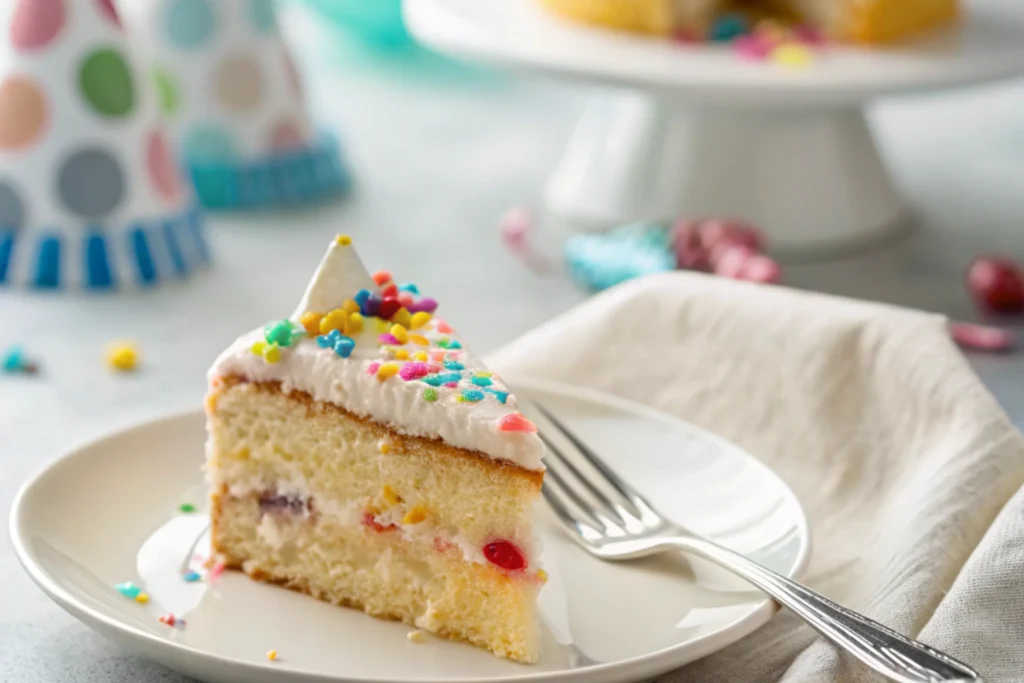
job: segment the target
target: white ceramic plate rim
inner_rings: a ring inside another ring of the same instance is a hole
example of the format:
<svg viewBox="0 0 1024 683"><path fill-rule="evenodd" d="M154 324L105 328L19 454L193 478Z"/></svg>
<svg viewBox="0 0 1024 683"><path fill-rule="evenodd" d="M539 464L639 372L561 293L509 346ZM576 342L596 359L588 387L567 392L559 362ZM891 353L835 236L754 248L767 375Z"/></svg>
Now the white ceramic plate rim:
<svg viewBox="0 0 1024 683"><path fill-rule="evenodd" d="M453 9L453 0L404 0L403 13L411 33L428 46L454 56L596 82L647 88L670 94L681 94L698 101L751 105L855 104L882 95L927 91L976 84L1013 77L1024 71L1024 47L1004 36L998 37L1001 52L984 52L972 46L929 59L926 51L932 41L953 42L974 25L980 3L994 0L974 0L967 4L963 25L919 42L908 42L890 53L848 46L830 46L831 54L866 58L867 62L850 73L830 66L828 59L816 63L808 77L791 78L791 73L769 70L760 64L739 65L751 68L738 68L730 51L726 59L708 61L700 70L682 69L668 77L663 71L644 69L653 61L687 66L686 56L663 51L667 41L576 23L545 11L536 0L476 0L482 8L506 2L524 15L515 21L553 31L566 50L562 53L539 49L529 43L510 43L491 25L480 27L466 23ZM601 59L587 59L585 51L573 51L578 44L592 49L609 48L624 60L613 68ZM702 58L724 52L722 46L692 47ZM1017 20L1024 16L1024 7L1008 0L999 0L1004 7L1018 11ZM903 61L907 56L916 61L908 66Z"/></svg>
<svg viewBox="0 0 1024 683"><path fill-rule="evenodd" d="M107 440L139 431L198 412L197 408L187 408L120 428L115 428L66 450L61 456L43 466L24 483L16 495L11 510L9 531L17 558L32 580L61 607L87 625L97 623L128 638L146 641L148 645L171 650L178 654L254 673L265 671L260 665L215 654L139 631L121 621L90 609L64 588L37 561L27 542L29 534L22 516L24 502L48 475ZM767 623L779 608L775 602L767 601L741 619L721 629L670 647L628 659L582 668L499 678L460 679L460 683L541 683L547 681L577 681L593 679L632 680L658 675L674 668L707 656L738 641ZM513 376L509 383L528 392L533 389L585 400L633 412L656 420L681 422L690 430L712 441L746 452L722 438L662 411L596 391L544 380ZM811 537L805 512L797 499L777 475L750 454L751 461L781 483L789 493L795 505L801 546L793 566L787 576L797 578L806 570L811 554ZM288 670L287 680L315 683L405 683L405 679L328 676L316 672ZM415 683L449 683L448 679L417 679Z"/></svg>

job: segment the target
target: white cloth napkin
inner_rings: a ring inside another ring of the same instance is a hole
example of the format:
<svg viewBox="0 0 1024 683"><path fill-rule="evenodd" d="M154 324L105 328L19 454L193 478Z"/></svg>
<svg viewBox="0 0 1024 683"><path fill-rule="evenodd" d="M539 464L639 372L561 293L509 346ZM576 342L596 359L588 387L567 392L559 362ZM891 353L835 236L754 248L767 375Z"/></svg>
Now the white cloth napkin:
<svg viewBox="0 0 1024 683"><path fill-rule="evenodd" d="M807 510L815 549L805 582L834 599L978 667L988 683L1024 681L1024 496L1024 440L948 338L945 319L909 310L691 274L674 273L642 279L611 290L524 336L492 357L495 368L588 386L660 408L725 436L757 455L789 483ZM716 683L879 680L784 610L768 625L724 651L657 679L662 683Z"/></svg>

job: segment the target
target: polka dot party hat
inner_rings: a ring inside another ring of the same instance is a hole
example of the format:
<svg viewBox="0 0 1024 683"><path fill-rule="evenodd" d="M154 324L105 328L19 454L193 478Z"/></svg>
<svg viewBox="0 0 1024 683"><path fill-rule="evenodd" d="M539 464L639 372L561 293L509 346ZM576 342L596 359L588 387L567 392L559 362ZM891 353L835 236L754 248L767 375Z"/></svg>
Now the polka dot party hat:
<svg viewBox="0 0 1024 683"><path fill-rule="evenodd" d="M11 0L0 4L0 167L0 285L48 289L108 290L135 285L145 286L186 275L209 259L202 224L191 189L182 181L169 140L163 133L152 89L132 63L119 19L111 0Z"/></svg>
<svg viewBox="0 0 1024 683"><path fill-rule="evenodd" d="M334 138L315 131L309 122L300 79L277 22L273 0L123 0L120 4L131 38L159 84L161 108L184 158L201 202L210 209L250 209L311 202L343 192L349 181Z"/></svg>

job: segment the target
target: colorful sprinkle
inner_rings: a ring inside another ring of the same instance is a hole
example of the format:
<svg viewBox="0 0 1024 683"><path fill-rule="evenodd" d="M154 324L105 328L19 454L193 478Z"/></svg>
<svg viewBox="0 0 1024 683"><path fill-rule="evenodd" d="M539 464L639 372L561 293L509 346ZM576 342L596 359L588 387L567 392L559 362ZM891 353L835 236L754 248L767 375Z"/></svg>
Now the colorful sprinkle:
<svg viewBox="0 0 1024 683"><path fill-rule="evenodd" d="M396 505L402 502L402 498L398 494L391 486L385 484L382 488L382 498L390 505ZM390 448L386 448L388 444L384 443L381 446L381 452L385 454L390 450Z"/></svg>
<svg viewBox="0 0 1024 683"><path fill-rule="evenodd" d="M412 329L420 329L429 323L432 318L431 314L423 311L415 313L411 316L411 325Z"/></svg>
<svg viewBox="0 0 1024 683"><path fill-rule="evenodd" d="M371 276L377 286L381 287L392 280L392 276L389 272L385 271L377 271Z"/></svg>
<svg viewBox="0 0 1024 683"><path fill-rule="evenodd" d="M393 334L389 333L379 334L378 338L379 342L383 344L396 346L402 344Z"/></svg>
<svg viewBox="0 0 1024 683"><path fill-rule="evenodd" d="M281 351L279 346L275 343L271 343L265 347L262 354L265 361L270 364L275 364L281 360Z"/></svg>
<svg viewBox="0 0 1024 683"><path fill-rule="evenodd" d="M355 341L351 338L347 336L341 336L334 345L333 348L336 354L342 358L346 358L350 357L356 345Z"/></svg>
<svg viewBox="0 0 1024 683"><path fill-rule="evenodd" d="M365 307L371 296L371 292L365 289L361 289L354 295L353 300L360 306L360 310L365 314Z"/></svg>
<svg viewBox="0 0 1024 683"><path fill-rule="evenodd" d="M293 328L290 321L285 320L267 325L264 329L264 335L265 339L268 344L276 344L282 347L289 347L293 342Z"/></svg>
<svg viewBox="0 0 1024 683"><path fill-rule="evenodd" d="M349 319L346 328L346 334L350 335L358 335L364 330L364 319L360 312L351 312L349 315Z"/></svg>
<svg viewBox="0 0 1024 683"><path fill-rule="evenodd" d="M399 292L397 285L390 283L381 288L380 292L381 296L387 299L392 298L397 299Z"/></svg>
<svg viewBox="0 0 1024 683"><path fill-rule="evenodd" d="M411 283L405 283L400 286L399 289L406 292L417 295L419 294L419 289L415 284Z"/></svg>
<svg viewBox="0 0 1024 683"><path fill-rule="evenodd" d="M417 505L407 511L401 520L403 524L409 525L413 525L421 523L427 518L427 509L421 505Z"/></svg>
<svg viewBox="0 0 1024 683"><path fill-rule="evenodd" d="M489 388L485 388L484 391L493 395L500 403L505 404L509 396L509 392L502 391Z"/></svg>
<svg viewBox="0 0 1024 683"><path fill-rule="evenodd" d="M391 336L397 340L401 344L407 343L409 339L409 335L407 329L400 324L395 324L390 329Z"/></svg>
<svg viewBox="0 0 1024 683"><path fill-rule="evenodd" d="M448 349L451 342L451 340L447 338L441 338L436 341L437 346L443 349Z"/></svg>
<svg viewBox="0 0 1024 683"><path fill-rule="evenodd" d="M415 299L413 295L407 292L401 291L398 294L397 298L402 307L410 310L410 312L414 312L412 310L415 306Z"/></svg>
<svg viewBox="0 0 1024 683"><path fill-rule="evenodd" d="M748 30L748 23L745 17L739 14L733 13L727 13L718 17L711 26L708 37L713 42L729 42L745 34Z"/></svg>
<svg viewBox="0 0 1024 683"><path fill-rule="evenodd" d="M437 392L433 387L428 387L424 389L423 395L423 399L428 402L433 402L437 400L438 396Z"/></svg>
<svg viewBox="0 0 1024 683"><path fill-rule="evenodd" d="M336 236L335 241L338 245L343 246L347 246L351 245L352 241L351 237L346 234L340 234Z"/></svg>
<svg viewBox="0 0 1024 683"><path fill-rule="evenodd" d="M492 385L493 383L491 379L486 377L475 376L471 380L474 385L483 387L487 387ZM462 364L454 363L454 365L460 365ZM448 365L446 362L446 366Z"/></svg>
<svg viewBox="0 0 1024 683"><path fill-rule="evenodd" d="M458 382L456 381L450 381L452 382L447 382L442 385L446 387L449 388L457 388L458 386Z"/></svg>
<svg viewBox="0 0 1024 683"><path fill-rule="evenodd" d="M481 401L486 397L483 391L472 389L464 389L457 400L460 402L477 402Z"/></svg>
<svg viewBox="0 0 1024 683"><path fill-rule="evenodd" d="M403 307L398 309L392 317L392 321L401 325L408 329L411 324L411 313L405 308Z"/></svg>
<svg viewBox="0 0 1024 683"><path fill-rule="evenodd" d="M311 312L305 312L300 319L300 323L308 335L313 336L319 333L320 323L323 317L323 313Z"/></svg>
<svg viewBox="0 0 1024 683"><path fill-rule="evenodd" d="M193 570L189 570L183 574L183 580L190 583L197 582L202 576L197 572Z"/></svg>
<svg viewBox="0 0 1024 683"><path fill-rule="evenodd" d="M438 302L432 298L428 297L424 297L418 301L417 306L420 312L432 313L438 308Z"/></svg>
<svg viewBox="0 0 1024 683"><path fill-rule="evenodd" d="M327 334L318 336L316 339L317 345L321 348L333 348L341 336L340 331L336 329Z"/></svg>
<svg viewBox="0 0 1024 683"><path fill-rule="evenodd" d="M222 561L217 561L212 567L207 574L208 581L213 581L217 579L224 571L226 567L225 563Z"/></svg>
<svg viewBox="0 0 1024 683"><path fill-rule="evenodd" d="M497 425L498 431L505 432L513 432L536 433L537 429L536 425L520 413L512 413L499 419Z"/></svg>
<svg viewBox="0 0 1024 683"><path fill-rule="evenodd" d="M120 583L115 585L115 590L125 597L134 600L137 596L141 594L142 590L131 581Z"/></svg>
<svg viewBox="0 0 1024 683"><path fill-rule="evenodd" d="M334 330L341 330L343 331L349 318L349 314L342 309L336 309L324 315L320 322L319 328L320 334L326 334Z"/></svg>
<svg viewBox="0 0 1024 683"><path fill-rule="evenodd" d="M417 361L424 362L428 360L427 352L423 351L416 351L412 356L413 359Z"/></svg>
<svg viewBox="0 0 1024 683"><path fill-rule="evenodd" d="M422 346L429 346L429 340L425 337L421 335L417 334L409 334L409 341L417 345Z"/></svg>
<svg viewBox="0 0 1024 683"><path fill-rule="evenodd" d="M452 334L453 330L450 325L442 320L435 320L435 328L439 333L446 334Z"/></svg>
<svg viewBox="0 0 1024 683"><path fill-rule="evenodd" d="M771 55L772 61L782 66L789 68L803 68L812 64L814 59L813 54L807 47L798 43L787 43L779 46L772 50Z"/></svg>
<svg viewBox="0 0 1024 683"><path fill-rule="evenodd" d="M340 308L349 314L356 313L360 312L360 305L353 299L346 299L342 304Z"/></svg>
<svg viewBox="0 0 1024 683"><path fill-rule="evenodd" d="M175 616L171 613L168 613L163 615L158 619L160 622L172 627L176 624L176 620Z"/></svg>
<svg viewBox="0 0 1024 683"><path fill-rule="evenodd" d="M409 352L404 349L398 349L394 351L394 358L397 360L402 360L404 361L409 359Z"/></svg>
<svg viewBox="0 0 1024 683"><path fill-rule="evenodd" d="M272 649L266 653L266 657L268 661L277 661L278 657L277 651Z"/></svg>
<svg viewBox="0 0 1024 683"><path fill-rule="evenodd" d="M400 370L399 364L391 362L393 363L384 363L378 368L376 376L379 381L384 381L398 374Z"/></svg>
<svg viewBox="0 0 1024 683"><path fill-rule="evenodd" d="M372 376L376 374L381 364L378 362L373 362L368 365L367 370L367 374Z"/></svg>
<svg viewBox="0 0 1024 683"><path fill-rule="evenodd" d="M406 381L413 381L424 377L429 374L429 369L426 363L413 361L406 363L402 366L399 372L400 377Z"/></svg>
<svg viewBox="0 0 1024 683"><path fill-rule="evenodd" d="M141 592L134 597L135 602L142 604L146 604L150 601L150 597L148 593Z"/></svg>
<svg viewBox="0 0 1024 683"><path fill-rule="evenodd" d="M188 503L181 503L178 508L180 512L187 514L196 513L197 509L195 505Z"/></svg>
<svg viewBox="0 0 1024 683"><path fill-rule="evenodd" d="M265 341L260 340L253 343L250 348L252 354L262 356L263 353L267 345Z"/></svg>
<svg viewBox="0 0 1024 683"><path fill-rule="evenodd" d="M0 368L6 373L21 373L32 374L38 371L38 366L34 363L26 358L24 351L21 346L13 346L6 351L0 360Z"/></svg>
<svg viewBox="0 0 1024 683"><path fill-rule="evenodd" d="M130 342L117 342L109 347L106 358L108 365L113 369L124 372L131 371L136 368L138 361L138 353L134 344Z"/></svg>

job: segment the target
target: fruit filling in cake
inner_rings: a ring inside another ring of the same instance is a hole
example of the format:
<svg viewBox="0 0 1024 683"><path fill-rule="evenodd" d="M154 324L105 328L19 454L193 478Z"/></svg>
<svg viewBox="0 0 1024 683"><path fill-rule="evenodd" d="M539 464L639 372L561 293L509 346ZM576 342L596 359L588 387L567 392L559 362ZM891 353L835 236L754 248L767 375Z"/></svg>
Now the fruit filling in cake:
<svg viewBox="0 0 1024 683"><path fill-rule="evenodd" d="M216 361L209 376L207 468L211 489L212 550L228 567L242 570L255 579L281 584L335 604L355 607L377 617L399 620L445 637L467 641L515 661L535 662L539 653L535 608L536 595L545 580L532 536L532 519L543 479L542 444L532 423L518 411L515 397L501 379L471 355L453 329L436 315L437 303L410 285L397 285L387 273L368 274L346 235L332 243L294 314L240 337Z"/></svg>
<svg viewBox="0 0 1024 683"><path fill-rule="evenodd" d="M888 43L910 38L929 29L953 23L959 15L959 0L540 0L544 4L559 14L578 21L642 33L683 36L689 39L718 39L734 37L738 34L736 17L746 18L750 24L765 18L807 24L835 40L862 43Z"/></svg>

